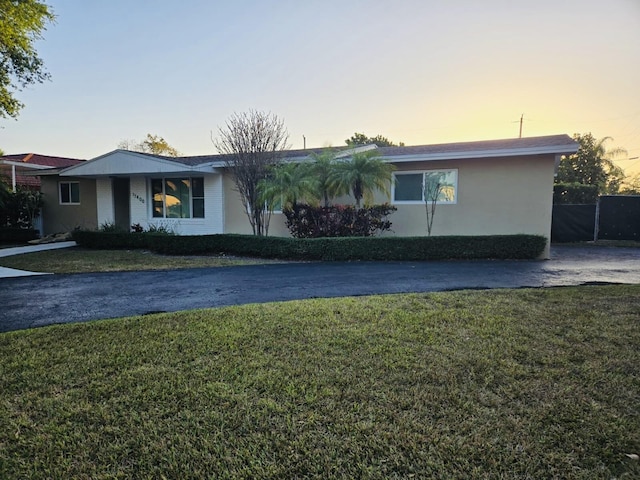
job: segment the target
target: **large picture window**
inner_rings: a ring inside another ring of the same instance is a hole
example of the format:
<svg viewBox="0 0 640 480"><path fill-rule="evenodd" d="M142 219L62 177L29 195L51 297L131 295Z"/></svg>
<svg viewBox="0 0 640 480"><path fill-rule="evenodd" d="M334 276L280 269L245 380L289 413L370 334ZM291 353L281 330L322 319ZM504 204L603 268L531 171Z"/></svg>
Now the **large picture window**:
<svg viewBox="0 0 640 480"><path fill-rule="evenodd" d="M151 179L152 204L152 214L154 218L204 218L204 180L201 176L192 178L175 178Z"/></svg>
<svg viewBox="0 0 640 480"><path fill-rule="evenodd" d="M79 182L59 182L59 203L62 205L67 205L80 204L80 193Z"/></svg>
<svg viewBox="0 0 640 480"><path fill-rule="evenodd" d="M432 200L435 195L437 203L448 204L455 204L457 201L457 177L458 173L457 169L450 169L448 170L433 170L414 172L398 172L394 173L393 193L393 202L400 204L424 203L425 199Z"/></svg>

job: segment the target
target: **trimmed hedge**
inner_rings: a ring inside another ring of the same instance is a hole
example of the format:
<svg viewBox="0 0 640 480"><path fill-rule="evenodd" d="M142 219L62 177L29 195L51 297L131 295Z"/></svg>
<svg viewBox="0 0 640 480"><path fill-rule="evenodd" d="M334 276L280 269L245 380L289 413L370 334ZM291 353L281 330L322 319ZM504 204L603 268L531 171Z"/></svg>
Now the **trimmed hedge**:
<svg viewBox="0 0 640 480"><path fill-rule="evenodd" d="M452 236L420 237L356 237L301 239L278 237L262 237L250 235L227 234L188 236L161 235L150 233L121 233L85 231L76 231L73 235L74 240L83 247L98 249L147 249L158 253L171 255L210 254L223 254L283 259L339 261L356 260L386 261L460 259L532 259L540 256L546 245L546 238L538 235Z"/></svg>
<svg viewBox="0 0 640 480"><path fill-rule="evenodd" d="M30 228L8 227L0 227L0 244L26 243L30 240L38 238L38 231Z"/></svg>

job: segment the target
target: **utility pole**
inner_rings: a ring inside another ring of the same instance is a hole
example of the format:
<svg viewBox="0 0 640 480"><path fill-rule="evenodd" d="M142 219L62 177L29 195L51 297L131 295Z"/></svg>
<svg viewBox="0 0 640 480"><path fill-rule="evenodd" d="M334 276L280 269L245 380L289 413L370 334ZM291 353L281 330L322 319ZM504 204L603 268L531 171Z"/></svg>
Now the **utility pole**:
<svg viewBox="0 0 640 480"><path fill-rule="evenodd" d="M520 121L519 134L519 138L522 138L522 136L523 122L524 112L521 116Z"/></svg>
<svg viewBox="0 0 640 480"><path fill-rule="evenodd" d="M306 138L304 134L303 137L303 149L306 150Z"/></svg>

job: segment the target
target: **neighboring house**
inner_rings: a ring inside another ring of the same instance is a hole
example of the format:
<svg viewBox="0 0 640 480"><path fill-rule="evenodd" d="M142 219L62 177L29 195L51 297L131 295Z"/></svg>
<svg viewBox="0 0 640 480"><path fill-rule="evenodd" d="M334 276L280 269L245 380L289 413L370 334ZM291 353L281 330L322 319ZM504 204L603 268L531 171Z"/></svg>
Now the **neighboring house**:
<svg viewBox="0 0 640 480"><path fill-rule="evenodd" d="M389 201L399 209L390 218L394 235L426 235L426 219L422 185L425 180L437 178L442 187L433 226L433 235L538 234L550 238L554 173L561 156L576 152L579 145L566 134L540 137L434 145L378 148L380 158L396 166L390 199L377 194L376 202ZM44 234L78 227L95 228L104 224L114 224L128 230L132 224L164 226L184 235L223 233L251 233L251 229L231 176L224 166L224 157L217 155L173 158L120 150L115 151L68 168L40 172L43 192L50 198L58 198L57 205L47 204L44 210ZM310 161L309 155L323 149L283 151L284 161ZM275 213L270 228L270 235L289 236L282 214ZM354 150L334 149L347 157ZM370 150L376 146L359 147Z"/></svg>
<svg viewBox="0 0 640 480"><path fill-rule="evenodd" d="M41 190L41 180L39 176L34 175L35 172L49 172L76 165L84 162L84 160L53 156L43 155L32 153L25 154L16 154L0 156L0 181L6 182L14 192L19 188L29 189L35 191ZM54 196L50 197L46 194L43 195L43 209L48 209L48 207L57 203L57 195L54 191ZM33 220L33 227L43 235L44 232L42 215Z"/></svg>
<svg viewBox="0 0 640 480"><path fill-rule="evenodd" d="M44 155L32 153L25 154L16 154L0 156L0 174L15 192L16 187L23 187L38 190L40 189L40 178L32 175L25 175L26 172L30 172L54 168L63 168L72 166L84 162L84 160Z"/></svg>

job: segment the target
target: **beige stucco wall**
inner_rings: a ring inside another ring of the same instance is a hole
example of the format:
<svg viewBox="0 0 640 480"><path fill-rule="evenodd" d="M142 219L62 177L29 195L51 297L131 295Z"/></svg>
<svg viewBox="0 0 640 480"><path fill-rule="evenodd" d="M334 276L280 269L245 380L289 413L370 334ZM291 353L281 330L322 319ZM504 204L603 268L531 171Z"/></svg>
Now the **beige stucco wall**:
<svg viewBox="0 0 640 480"><path fill-rule="evenodd" d="M77 227L89 229L97 229L96 180L70 177L61 178L57 176L41 176L41 188L44 203L42 211L44 235L55 233L71 231ZM80 189L80 205L61 205L59 201L59 192L58 185L60 181L69 182L78 180Z"/></svg>
<svg viewBox="0 0 640 480"><path fill-rule="evenodd" d="M224 194L224 233L230 233L251 234L252 232L250 223L231 175L227 173L223 174ZM285 216L281 213L274 213L271 218L269 229L269 236L290 236L289 232L285 225Z"/></svg>
<svg viewBox="0 0 640 480"><path fill-rule="evenodd" d="M415 171L445 169L458 169L457 202L453 204L437 204L431 235L481 235L504 234L538 234L550 238L553 182L555 155L550 155L534 156L397 163L397 171ZM422 236L427 234L424 202L415 204L397 204L398 210L389 217L393 225L391 235L406 236ZM226 174L224 182L225 214L225 233L251 233L251 228L230 175ZM288 236L289 232L285 226L283 214L273 214L269 234L273 236ZM377 193L375 203L382 203L391 201L385 194ZM349 199L340 199L339 203L349 203ZM549 245L543 256L548 257Z"/></svg>
<svg viewBox="0 0 640 480"><path fill-rule="evenodd" d="M555 159L553 155L529 157L515 157L397 164L397 171L445 169L458 169L457 204L437 204L433 224L432 235L480 235L503 234L539 234L550 239L554 166ZM397 211L390 216L395 234L404 236L427 235L425 203L413 205L398 204ZM385 197L379 195L377 201L384 201ZM548 244L544 256L549 257Z"/></svg>

